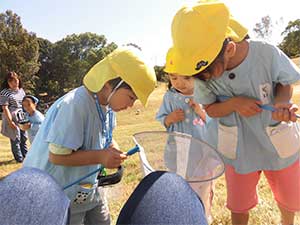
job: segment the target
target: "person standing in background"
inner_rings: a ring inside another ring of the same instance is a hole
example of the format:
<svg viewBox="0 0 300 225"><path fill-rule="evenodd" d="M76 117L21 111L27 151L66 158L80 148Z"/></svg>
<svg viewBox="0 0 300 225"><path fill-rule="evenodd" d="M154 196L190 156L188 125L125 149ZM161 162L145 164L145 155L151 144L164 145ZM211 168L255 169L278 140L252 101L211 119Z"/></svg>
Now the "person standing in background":
<svg viewBox="0 0 300 225"><path fill-rule="evenodd" d="M18 115L23 113L22 106L22 101L25 95L20 78L16 72L11 71L7 75L4 80L2 84L2 89L0 93L0 105L3 111L1 133L10 139L12 153L16 161L20 163L23 162L27 152L27 148L26 141L27 141L26 132L21 130L17 125L18 121Z"/></svg>

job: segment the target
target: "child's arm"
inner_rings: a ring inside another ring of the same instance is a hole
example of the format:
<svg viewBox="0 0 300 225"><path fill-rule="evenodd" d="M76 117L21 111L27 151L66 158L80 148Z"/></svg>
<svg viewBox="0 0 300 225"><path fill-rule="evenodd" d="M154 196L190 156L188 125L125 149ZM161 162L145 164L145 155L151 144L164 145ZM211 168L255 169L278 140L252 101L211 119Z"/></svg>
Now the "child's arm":
<svg viewBox="0 0 300 225"><path fill-rule="evenodd" d="M120 149L120 148L118 144L115 140L116 139L112 139L112 145L111 146L118 150Z"/></svg>
<svg viewBox="0 0 300 225"><path fill-rule="evenodd" d="M290 102L293 92L293 86L291 85L283 85L279 83L278 83L275 88L275 96L274 107L278 110L272 113L272 119L279 121L284 121L286 122L291 121L295 122L297 120L295 112L298 110L298 106Z"/></svg>
<svg viewBox="0 0 300 225"><path fill-rule="evenodd" d="M173 94L169 91L164 95L162 104L159 110L156 115L156 120L160 121L167 129L168 130L172 124L180 121L184 120L184 113L182 109L176 109L174 110L171 105L170 102L175 100L172 97Z"/></svg>
<svg viewBox="0 0 300 225"><path fill-rule="evenodd" d="M31 124L31 127L30 127L33 132L37 132L39 129L41 125L44 120L44 115L38 111L37 111L33 120Z"/></svg>
<svg viewBox="0 0 300 225"><path fill-rule="evenodd" d="M293 86L289 84L287 85L283 85L279 83L278 83L275 88L275 99L274 103L277 104L275 103L286 102L284 103L290 102L291 99L293 94Z"/></svg>
<svg viewBox="0 0 300 225"><path fill-rule="evenodd" d="M167 128L172 124L175 123L179 122L184 120L185 117L184 112L182 109L177 109L167 115L165 118L164 123Z"/></svg>
<svg viewBox="0 0 300 225"><path fill-rule="evenodd" d="M201 105L196 102L192 99L190 99L189 104L190 106L199 117L205 122L206 122L206 114L205 110L201 107Z"/></svg>
<svg viewBox="0 0 300 225"><path fill-rule="evenodd" d="M7 105L3 105L2 108L4 114L8 122L10 127L13 129L17 129L17 126L12 119L12 116L9 110Z"/></svg>
<svg viewBox="0 0 300 225"><path fill-rule="evenodd" d="M72 151L72 153L71 154L63 155L55 154L50 151L49 154L49 161L54 164L58 165L69 166L82 166L100 164L107 168L116 168L120 166L120 165L127 157L124 153L112 147L102 150L86 150L82 151L80 150L76 151Z"/></svg>
<svg viewBox="0 0 300 225"><path fill-rule="evenodd" d="M234 112L237 112L240 116L247 117L253 116L262 111L262 109L258 106L262 104L261 102L255 99L246 97L233 97L223 102L216 102L208 105L204 105L204 108L208 115L213 118L224 117Z"/></svg>

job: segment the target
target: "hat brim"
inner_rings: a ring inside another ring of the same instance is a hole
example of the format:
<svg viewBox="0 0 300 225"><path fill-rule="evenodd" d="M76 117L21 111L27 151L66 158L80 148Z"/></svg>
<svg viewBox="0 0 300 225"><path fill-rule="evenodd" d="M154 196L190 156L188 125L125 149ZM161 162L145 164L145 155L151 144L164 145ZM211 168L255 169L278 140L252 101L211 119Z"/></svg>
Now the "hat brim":
<svg viewBox="0 0 300 225"><path fill-rule="evenodd" d="M95 93L101 90L106 82L113 79L118 77L118 76L115 71L114 71L110 65L109 60L108 58L105 58L93 66L90 70L85 76L83 80L83 83L88 90Z"/></svg>
<svg viewBox="0 0 300 225"><path fill-rule="evenodd" d="M174 47L170 48L167 54L166 62L164 71L167 73L182 75L187 76L191 76L195 75L199 73L209 66L212 63L219 53L220 49L222 48L223 42L225 40L225 36L223 40L222 38L209 48L206 52L202 52L203 55L205 55L205 61L195 57L187 57L183 55L175 48ZM198 64L202 62L201 61L203 62L202 66L198 66Z"/></svg>
<svg viewBox="0 0 300 225"><path fill-rule="evenodd" d="M123 80L130 86L137 97L145 107L147 103L148 98L152 91L154 90L156 82L156 76L153 68L148 67L140 58L131 51L126 48L119 48L92 67L88 73L85 76L83 80L84 85L92 92L99 92L107 81L120 77Z"/></svg>

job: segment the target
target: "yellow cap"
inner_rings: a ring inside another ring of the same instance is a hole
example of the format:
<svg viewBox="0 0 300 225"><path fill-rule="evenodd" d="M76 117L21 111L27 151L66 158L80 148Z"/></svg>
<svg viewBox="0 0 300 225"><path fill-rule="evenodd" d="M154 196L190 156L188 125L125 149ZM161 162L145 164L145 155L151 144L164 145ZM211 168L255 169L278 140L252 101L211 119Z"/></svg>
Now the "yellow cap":
<svg viewBox="0 0 300 225"><path fill-rule="evenodd" d="M138 54L138 53L129 48L125 47L123 48L119 48L114 51L92 67L88 73L85 76L83 80L84 85L92 92L96 92L100 91L106 82L113 79L119 77L123 80L130 86L137 97L142 103L144 105L146 105L149 96L155 88L156 82L156 77L154 69L152 67L148 67L142 59Z"/></svg>
<svg viewBox="0 0 300 225"><path fill-rule="evenodd" d="M222 49L223 43L226 38L230 38L234 41L238 42L243 40L247 34L248 30L235 20L230 14L229 9L224 5L226 4L216 1L206 1L204 2L199 2L190 7L186 6L182 7L173 18L172 27L172 31L173 47L170 48L167 54L165 72L170 73L174 73L189 76L195 75L203 70L210 65Z"/></svg>

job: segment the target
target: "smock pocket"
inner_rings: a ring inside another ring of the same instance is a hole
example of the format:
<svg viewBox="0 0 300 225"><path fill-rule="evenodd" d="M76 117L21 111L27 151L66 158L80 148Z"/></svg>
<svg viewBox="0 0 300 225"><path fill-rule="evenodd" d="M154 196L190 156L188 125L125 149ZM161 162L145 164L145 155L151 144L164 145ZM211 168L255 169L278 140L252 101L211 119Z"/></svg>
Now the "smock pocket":
<svg viewBox="0 0 300 225"><path fill-rule="evenodd" d="M93 184L89 183L83 183L85 184L80 184L76 185L76 192L74 200L74 204L87 204L92 202L95 201L97 189L97 183Z"/></svg>
<svg viewBox="0 0 300 225"><path fill-rule="evenodd" d="M232 159L236 159L236 152L238 140L238 128L235 126L231 126L231 127L223 125L220 123L219 122L218 131L218 151L227 158Z"/></svg>
<svg viewBox="0 0 300 225"><path fill-rule="evenodd" d="M269 137L271 141L279 156L279 157L283 158L287 158L300 151L300 126L298 122L282 122L278 125L273 127L267 127L266 130L267 134Z"/></svg>

